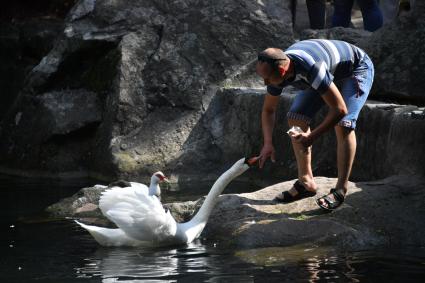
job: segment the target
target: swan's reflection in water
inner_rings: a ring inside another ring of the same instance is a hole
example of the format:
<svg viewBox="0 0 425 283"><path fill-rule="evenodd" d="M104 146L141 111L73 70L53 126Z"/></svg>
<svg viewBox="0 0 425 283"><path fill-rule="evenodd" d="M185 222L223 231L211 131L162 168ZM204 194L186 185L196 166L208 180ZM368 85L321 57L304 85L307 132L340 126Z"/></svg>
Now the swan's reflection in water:
<svg viewBox="0 0 425 283"><path fill-rule="evenodd" d="M84 266L76 269L77 277L101 277L103 282L141 282L142 278L144 282L175 282L182 274L193 273L205 274L209 270L214 269L211 259L211 255L207 253L205 246L198 241L185 246L176 248L170 247L151 249L147 249L115 248L111 249L105 248L100 248L93 254L92 258L86 259Z"/></svg>
<svg viewBox="0 0 425 283"><path fill-rule="evenodd" d="M326 257L316 252L308 252L304 249L294 248L283 248L276 247L264 249L256 249L237 252L235 257L234 252L222 250L211 245L203 245L199 240L186 246L176 248L170 247L151 249L98 248L91 258L85 260L85 264L81 267L76 269L77 276L81 278L101 278L102 282L174 282L189 278L194 282L252 282L263 279L266 275L269 280L279 280L279 282L293 282L301 278L306 282L320 282L325 279L342 280L352 279L346 276L344 270L334 269L334 265L340 264L338 258Z"/></svg>
<svg viewBox="0 0 425 283"><path fill-rule="evenodd" d="M329 282L358 282L366 280L370 282L404 282L405 277L410 277L412 282L423 282L424 268L424 257L408 257L404 255L380 253L376 251L352 252L345 254L329 253L327 249L308 249L297 247L275 247L243 250L239 251L227 249L210 243L204 244L198 240L187 246L150 249L118 248L99 248L84 261L79 267L74 269L77 277L88 282L102 282L106 283L115 282L188 282L260 282L266 280L270 282L308 282L312 283ZM371 270L380 270L384 272L371 272Z"/></svg>

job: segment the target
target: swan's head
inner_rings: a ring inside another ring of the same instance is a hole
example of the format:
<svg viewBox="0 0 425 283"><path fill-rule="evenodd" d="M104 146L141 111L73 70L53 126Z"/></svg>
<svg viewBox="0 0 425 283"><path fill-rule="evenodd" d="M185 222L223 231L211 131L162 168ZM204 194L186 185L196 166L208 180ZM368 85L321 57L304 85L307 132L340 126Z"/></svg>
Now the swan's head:
<svg viewBox="0 0 425 283"><path fill-rule="evenodd" d="M257 157L245 158L244 163L246 164L250 167L254 167L254 166L258 165L258 162L260 158L259 156L255 156Z"/></svg>
<svg viewBox="0 0 425 283"><path fill-rule="evenodd" d="M168 182L168 178L160 171L157 171L159 172L155 172L152 176L151 179L151 183L155 183L156 184L164 182Z"/></svg>
<svg viewBox="0 0 425 283"><path fill-rule="evenodd" d="M149 189L149 194L157 196L159 198L161 194L161 190L159 184L160 183L164 182L168 182L168 180L167 178L162 172L158 171L153 174L151 178L151 181Z"/></svg>
<svg viewBox="0 0 425 283"><path fill-rule="evenodd" d="M251 158L243 158L237 161L232 167L235 170L241 174L242 173L249 169L251 167L255 166L257 163L259 159L259 157L253 157Z"/></svg>

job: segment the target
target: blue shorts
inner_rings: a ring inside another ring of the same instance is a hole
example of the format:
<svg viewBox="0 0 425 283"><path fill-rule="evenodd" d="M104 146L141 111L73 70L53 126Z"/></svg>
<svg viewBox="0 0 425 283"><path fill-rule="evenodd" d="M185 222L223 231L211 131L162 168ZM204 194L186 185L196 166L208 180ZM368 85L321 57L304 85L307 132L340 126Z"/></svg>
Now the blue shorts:
<svg viewBox="0 0 425 283"><path fill-rule="evenodd" d="M366 101L373 83L374 73L374 67L372 62L366 54L365 56L354 71L352 76L344 79L334 81L342 95L349 113L339 121L338 125L352 129L355 129L357 119L362 108ZM287 115L288 119L297 120L301 120L309 124L310 124L315 114L325 103L318 92L311 88L298 92Z"/></svg>

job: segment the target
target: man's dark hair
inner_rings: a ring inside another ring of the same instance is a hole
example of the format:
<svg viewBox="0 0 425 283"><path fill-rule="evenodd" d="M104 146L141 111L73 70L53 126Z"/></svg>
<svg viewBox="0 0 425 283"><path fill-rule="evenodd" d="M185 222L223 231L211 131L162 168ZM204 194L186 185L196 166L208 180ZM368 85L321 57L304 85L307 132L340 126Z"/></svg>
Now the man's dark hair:
<svg viewBox="0 0 425 283"><path fill-rule="evenodd" d="M278 70L277 66L278 67L282 61L286 61L289 59L288 58L284 52L280 49L274 48L268 48L258 54L258 61L261 62L265 62L271 66L274 71Z"/></svg>

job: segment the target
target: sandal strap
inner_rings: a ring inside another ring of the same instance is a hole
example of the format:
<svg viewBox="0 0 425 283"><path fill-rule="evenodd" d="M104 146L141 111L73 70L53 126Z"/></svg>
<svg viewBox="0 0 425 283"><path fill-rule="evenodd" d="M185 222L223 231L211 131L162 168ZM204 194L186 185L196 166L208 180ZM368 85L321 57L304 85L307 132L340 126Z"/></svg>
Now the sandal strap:
<svg viewBox="0 0 425 283"><path fill-rule="evenodd" d="M293 186L297 192L299 194L303 194L301 193L307 192L307 190L302 183L298 180L293 184Z"/></svg>
<svg viewBox="0 0 425 283"><path fill-rule="evenodd" d="M282 199L278 198L278 201L283 202L290 202L301 199L307 197L315 196L316 192L312 192L307 190L302 183L298 180L293 184L293 186L297 192L298 193L294 196L287 191L285 191L281 193L283 197Z"/></svg>
<svg viewBox="0 0 425 283"><path fill-rule="evenodd" d="M281 193L283 195L283 199L282 200L286 201L290 201L294 199L294 195L293 197L288 191L285 191Z"/></svg>
<svg viewBox="0 0 425 283"><path fill-rule="evenodd" d="M338 190L334 188L329 191L334 195L335 200L336 200L342 203L343 201L344 203L345 198L344 194L340 192L342 191L340 190Z"/></svg>
<svg viewBox="0 0 425 283"><path fill-rule="evenodd" d="M338 208L344 202L345 198L345 196L339 191L341 190L331 189L329 194L326 195L321 198L327 203L327 207L323 207L323 206L319 204L322 208L329 210L332 210ZM334 199L331 199L330 196L333 195Z"/></svg>

